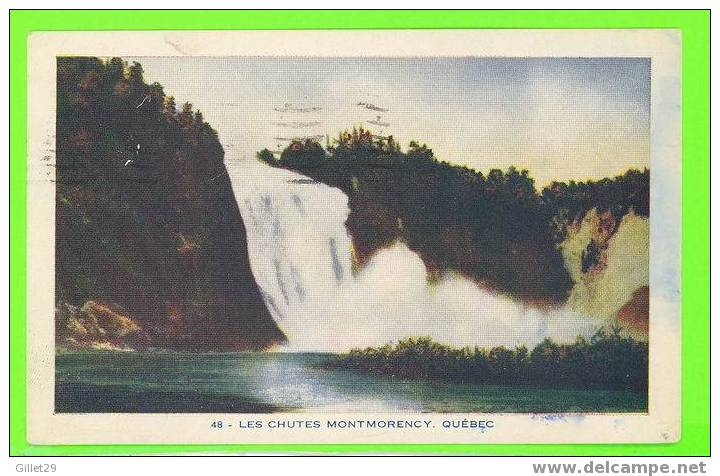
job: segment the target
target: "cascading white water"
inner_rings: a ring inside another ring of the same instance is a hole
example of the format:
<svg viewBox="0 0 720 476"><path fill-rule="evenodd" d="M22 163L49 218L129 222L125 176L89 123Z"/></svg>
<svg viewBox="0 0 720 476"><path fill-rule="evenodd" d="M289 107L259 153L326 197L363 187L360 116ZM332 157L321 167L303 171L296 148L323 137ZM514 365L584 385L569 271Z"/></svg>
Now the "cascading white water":
<svg viewBox="0 0 720 476"><path fill-rule="evenodd" d="M273 168L252 159L226 160L232 177L234 190L246 225L252 270L273 316L288 338L287 351L344 351L350 348L381 345L410 336L430 336L440 342L458 346L535 345L547 336L561 342L574 340L576 336L592 334L603 321L564 308L548 311L539 310L482 289L473 282L460 276L451 276L436 284L428 285L423 260L401 243L380 251L364 269L353 274L351 264L351 241L344 224L349 212L347 197L339 190L310 180L290 171Z"/></svg>
<svg viewBox="0 0 720 476"><path fill-rule="evenodd" d="M379 252L364 270L352 273L351 246L344 224L348 214L347 197L340 191L321 184L308 184L301 175L257 163L252 154L265 148L278 151L288 145L287 137L336 135L359 124L376 126L404 146L412 140L427 142L439 158L480 170L513 166L529 169L539 188L553 180L596 179L615 176L624 170L649 166L649 93L650 63L644 58L397 58L219 57L139 57L147 79L161 82L179 103L190 100L220 134L226 154L225 160L247 230L252 269L270 310L289 339L289 350L345 350L350 347L382 344L412 335L429 335L442 342L459 345L533 345L546 336L562 342L593 331L635 292L637 286L648 285L648 220L632 215L607 244L607 267L600 273L579 279L566 308L543 312L483 290L469 280L455 276L429 287L421 259L401 244ZM670 253L665 260L653 259L653 305L659 310L661 297L673 306L679 301L677 256ZM584 224L561 249L572 277L578 277L581 255L593 233ZM679 194L678 172L672 160L653 163L653 181L664 193ZM653 233L679 247L679 238L670 232L680 213L675 208L654 216ZM658 137L671 142L674 134L661 134L671 114L656 123ZM367 108L369 102L382 107L382 112Z"/></svg>

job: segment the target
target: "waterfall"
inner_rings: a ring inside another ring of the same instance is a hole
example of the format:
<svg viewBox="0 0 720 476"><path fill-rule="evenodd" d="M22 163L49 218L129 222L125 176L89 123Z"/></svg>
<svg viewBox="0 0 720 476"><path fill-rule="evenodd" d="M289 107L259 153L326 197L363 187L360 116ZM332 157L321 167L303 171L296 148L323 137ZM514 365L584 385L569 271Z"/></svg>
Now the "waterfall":
<svg viewBox="0 0 720 476"><path fill-rule="evenodd" d="M231 156L226 160L246 228L252 270L271 313L288 338L287 351L345 351L351 348L382 345L409 336L429 336L440 342L458 346L535 345L548 336L559 342L571 342L579 335L589 336L602 324L607 316L590 317L567 307L550 310L540 310L483 289L464 277L451 275L434 284L427 283L425 267L419 256L400 243L377 253L365 268L353 272L351 257L351 241L344 224L349 213L347 196L339 190L310 180L294 172L273 168L252 159L233 160Z"/></svg>

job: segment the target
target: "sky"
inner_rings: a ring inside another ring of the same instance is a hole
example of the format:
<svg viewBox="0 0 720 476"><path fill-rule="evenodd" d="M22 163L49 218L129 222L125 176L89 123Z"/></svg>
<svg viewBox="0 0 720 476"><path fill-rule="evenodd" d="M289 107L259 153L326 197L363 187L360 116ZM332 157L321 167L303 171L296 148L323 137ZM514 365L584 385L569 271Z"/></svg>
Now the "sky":
<svg viewBox="0 0 720 476"><path fill-rule="evenodd" d="M260 148L278 149L287 143L276 139L312 135L336 137L339 131L362 125L381 135L392 134L404 147L412 139L429 145L439 159L481 170L514 166L528 169L540 188L553 180L586 180L618 175L630 168L650 167L650 59L643 58L418 58L200 57L145 57L128 59L142 64L147 82L159 81L178 103L191 102L217 131L226 149L237 148L233 155L251 158ZM388 112L373 111L357 103L374 104ZM292 108L321 108L310 112L298 112Z"/></svg>

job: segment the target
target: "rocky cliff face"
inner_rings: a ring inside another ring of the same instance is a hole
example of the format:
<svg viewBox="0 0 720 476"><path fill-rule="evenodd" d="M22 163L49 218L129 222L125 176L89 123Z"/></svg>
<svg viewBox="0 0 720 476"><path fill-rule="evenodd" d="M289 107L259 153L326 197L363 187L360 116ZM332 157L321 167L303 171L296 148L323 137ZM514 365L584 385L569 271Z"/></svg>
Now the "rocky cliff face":
<svg viewBox="0 0 720 476"><path fill-rule="evenodd" d="M58 58L56 213L56 343L72 347L207 349L224 350L262 349L285 340L266 308L250 268L244 226L223 160L224 153L214 130L203 119L202 114L187 103L178 110L172 97L166 97L160 84L145 84L140 64L127 65L117 58L107 61L94 58Z"/></svg>
<svg viewBox="0 0 720 476"><path fill-rule="evenodd" d="M566 266L574 282L568 300L568 306L588 316L613 317L636 338L646 339L648 330L649 300L649 220L631 211L618 219L608 211L600 212L593 208L583 218L576 221L568 227L566 239L560 245Z"/></svg>

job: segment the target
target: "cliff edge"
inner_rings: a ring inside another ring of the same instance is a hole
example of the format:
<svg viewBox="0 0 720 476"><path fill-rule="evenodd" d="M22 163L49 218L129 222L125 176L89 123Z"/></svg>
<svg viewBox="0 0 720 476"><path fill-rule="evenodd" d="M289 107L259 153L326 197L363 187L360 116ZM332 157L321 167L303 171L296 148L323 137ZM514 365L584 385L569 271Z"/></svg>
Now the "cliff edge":
<svg viewBox="0 0 720 476"><path fill-rule="evenodd" d="M140 64L127 65L121 59L58 58L56 161L56 344L64 348L168 348L186 350L258 350L280 343L285 339L268 312L250 268L245 229L223 160L225 155L216 133L187 102L178 109L173 98L165 95L161 84L146 84Z"/></svg>

